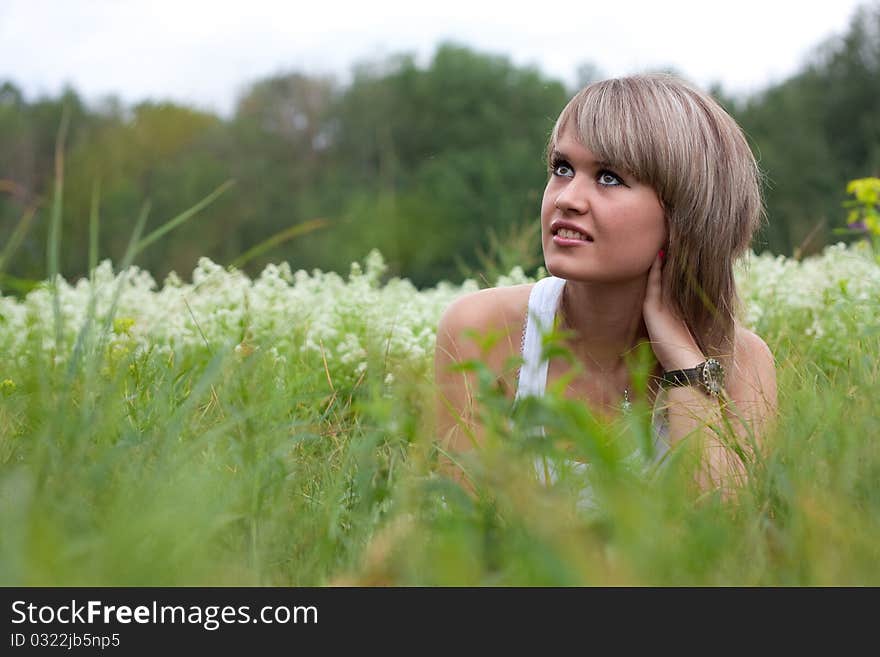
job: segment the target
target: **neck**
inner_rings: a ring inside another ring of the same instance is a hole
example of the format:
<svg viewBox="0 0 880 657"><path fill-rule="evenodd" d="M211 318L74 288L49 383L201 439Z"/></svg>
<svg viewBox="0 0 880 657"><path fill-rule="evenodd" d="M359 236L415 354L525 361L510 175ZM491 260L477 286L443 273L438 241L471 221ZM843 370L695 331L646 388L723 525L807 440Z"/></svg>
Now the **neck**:
<svg viewBox="0 0 880 657"><path fill-rule="evenodd" d="M574 354L580 358L589 366L593 363L604 373L611 375L626 368L624 357L642 342L647 341L649 337L642 312L647 280L646 276L624 282L603 283L566 280L560 303L563 329L573 334L568 343Z"/></svg>

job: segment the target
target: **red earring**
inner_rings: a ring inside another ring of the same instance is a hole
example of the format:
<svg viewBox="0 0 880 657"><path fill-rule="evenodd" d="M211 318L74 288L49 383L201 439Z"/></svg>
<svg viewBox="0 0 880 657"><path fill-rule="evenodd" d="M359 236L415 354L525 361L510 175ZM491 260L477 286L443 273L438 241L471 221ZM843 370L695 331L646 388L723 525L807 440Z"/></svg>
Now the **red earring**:
<svg viewBox="0 0 880 657"><path fill-rule="evenodd" d="M662 248L658 253L659 256L661 260L664 260L665 258L665 252Z"/></svg>

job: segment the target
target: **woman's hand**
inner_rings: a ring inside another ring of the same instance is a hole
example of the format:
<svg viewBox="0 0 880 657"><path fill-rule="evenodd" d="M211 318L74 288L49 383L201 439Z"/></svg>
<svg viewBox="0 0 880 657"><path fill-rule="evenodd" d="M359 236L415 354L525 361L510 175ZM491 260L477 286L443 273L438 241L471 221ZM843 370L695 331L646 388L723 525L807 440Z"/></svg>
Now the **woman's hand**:
<svg viewBox="0 0 880 657"><path fill-rule="evenodd" d="M655 258L649 271L643 307L643 316L655 356L665 371L693 368L707 359L699 348L685 321L674 312L662 293L662 270L663 260L660 251Z"/></svg>
<svg viewBox="0 0 880 657"><path fill-rule="evenodd" d="M672 387L668 392L666 409L668 426L667 442L671 446L678 446L682 442L694 449L696 458L695 483L699 490L708 491L719 488L726 497L744 478L744 467L736 452L732 451L716 435L717 427L721 426L722 412L715 400L693 386ZM674 312L662 292L662 257L658 253L649 271L643 308L644 319L655 355L665 371L693 368L705 360L685 321Z"/></svg>

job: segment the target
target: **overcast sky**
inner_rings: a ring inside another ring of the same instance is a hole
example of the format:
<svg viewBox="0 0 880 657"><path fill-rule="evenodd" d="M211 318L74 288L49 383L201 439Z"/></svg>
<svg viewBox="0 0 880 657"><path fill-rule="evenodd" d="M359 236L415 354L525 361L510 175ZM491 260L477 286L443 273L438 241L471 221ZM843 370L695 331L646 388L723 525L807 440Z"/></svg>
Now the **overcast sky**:
<svg viewBox="0 0 880 657"><path fill-rule="evenodd" d="M267 75L293 70L335 74L344 82L354 60L407 51L426 62L439 41L452 40L484 52L507 55L518 65L534 64L548 75L573 85L578 66L590 61L609 76L670 65L703 87L718 80L729 93L749 93L794 73L817 44L845 30L856 7L867 0L839 0L822 2L750 0L720 2L687 0L566 0L562 1L466 0L342 2L338 0L303 2L200 0L0 0L0 79L13 79L31 98L40 93L56 94L67 81L90 101L112 93L129 103L147 98L170 99L228 114L245 84Z"/></svg>

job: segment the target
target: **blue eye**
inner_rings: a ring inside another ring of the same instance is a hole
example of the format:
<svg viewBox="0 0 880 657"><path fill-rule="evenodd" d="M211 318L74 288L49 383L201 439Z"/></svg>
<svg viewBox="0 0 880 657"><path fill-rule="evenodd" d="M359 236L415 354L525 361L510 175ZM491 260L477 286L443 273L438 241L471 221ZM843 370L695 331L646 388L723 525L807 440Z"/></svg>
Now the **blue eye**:
<svg viewBox="0 0 880 657"><path fill-rule="evenodd" d="M622 184L621 178L612 172L608 170L603 170L598 173L597 179L600 185L607 186L616 186Z"/></svg>
<svg viewBox="0 0 880 657"><path fill-rule="evenodd" d="M574 171L568 162L561 160L553 160L550 165L551 173L554 175L565 177L571 177L574 175Z"/></svg>

